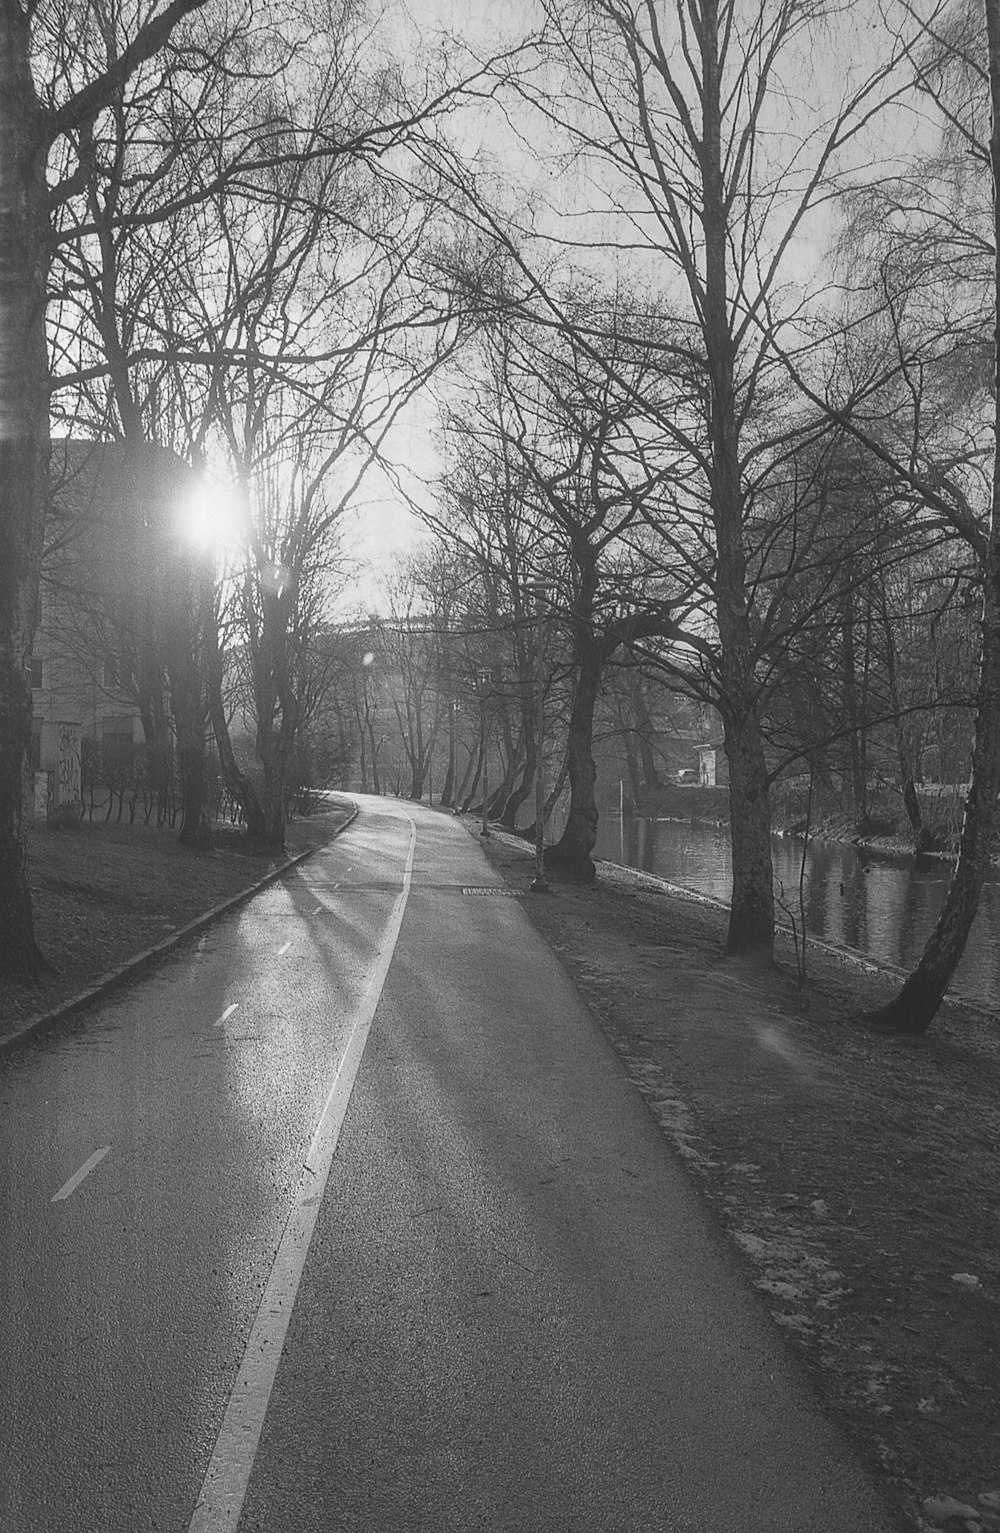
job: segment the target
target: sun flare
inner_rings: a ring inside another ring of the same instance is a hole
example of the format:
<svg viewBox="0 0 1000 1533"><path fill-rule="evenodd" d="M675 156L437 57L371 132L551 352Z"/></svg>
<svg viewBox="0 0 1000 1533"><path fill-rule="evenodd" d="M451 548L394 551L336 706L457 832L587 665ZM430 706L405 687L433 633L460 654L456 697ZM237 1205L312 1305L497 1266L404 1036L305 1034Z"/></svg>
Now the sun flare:
<svg viewBox="0 0 1000 1533"><path fill-rule="evenodd" d="M181 535L187 544L207 553L223 554L239 547L245 540L245 519L235 498L226 486L202 481L187 496L178 513L178 527Z"/></svg>

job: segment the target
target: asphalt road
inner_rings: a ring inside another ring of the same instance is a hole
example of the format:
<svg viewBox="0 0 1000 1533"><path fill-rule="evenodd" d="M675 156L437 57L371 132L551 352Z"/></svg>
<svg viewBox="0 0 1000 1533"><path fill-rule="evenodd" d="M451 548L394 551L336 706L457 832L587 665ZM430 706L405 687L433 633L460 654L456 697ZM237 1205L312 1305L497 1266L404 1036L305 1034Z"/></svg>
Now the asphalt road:
<svg viewBox="0 0 1000 1533"><path fill-rule="evenodd" d="M0 1059L0 1523L1 1533L314 1533L465 1533L730 1533L882 1533L888 1526L857 1462L824 1418L602 1035L559 966L460 824L419 807L362 799L359 818L338 840L117 995Z"/></svg>

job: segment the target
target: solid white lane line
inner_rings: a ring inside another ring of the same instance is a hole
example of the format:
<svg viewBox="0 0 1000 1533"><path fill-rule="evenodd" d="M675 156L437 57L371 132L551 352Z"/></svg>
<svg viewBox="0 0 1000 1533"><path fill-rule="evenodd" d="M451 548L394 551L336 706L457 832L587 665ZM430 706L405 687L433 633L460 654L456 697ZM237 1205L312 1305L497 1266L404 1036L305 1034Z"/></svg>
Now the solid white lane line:
<svg viewBox="0 0 1000 1533"><path fill-rule="evenodd" d="M231 1003L213 1024L214 1028L222 1025L235 1010L237 1010L239 1003Z"/></svg>
<svg viewBox="0 0 1000 1533"><path fill-rule="evenodd" d="M411 816L405 815L411 829L403 882L384 934L372 976L357 1013L354 1024L313 1138L273 1266L252 1328L188 1533L232 1533L238 1524L289 1322L327 1178L368 1036L397 943L410 888L417 830Z"/></svg>
<svg viewBox="0 0 1000 1533"><path fill-rule="evenodd" d="M51 1199L52 1202L67 1200L84 1179L100 1162L109 1151L111 1146L104 1146L93 1153L87 1160L68 1180Z"/></svg>
<svg viewBox="0 0 1000 1533"><path fill-rule="evenodd" d="M292 944L291 941L287 941L278 951L277 956L283 956L290 948Z"/></svg>

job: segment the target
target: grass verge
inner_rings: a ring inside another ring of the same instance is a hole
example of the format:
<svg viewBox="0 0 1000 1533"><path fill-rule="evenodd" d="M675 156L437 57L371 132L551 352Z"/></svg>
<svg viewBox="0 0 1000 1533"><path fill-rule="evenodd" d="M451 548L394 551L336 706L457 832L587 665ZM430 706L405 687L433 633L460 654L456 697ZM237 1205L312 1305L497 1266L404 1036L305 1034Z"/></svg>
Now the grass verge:
<svg viewBox="0 0 1000 1533"><path fill-rule="evenodd" d="M527 893L534 869L530 847L498 834L483 844L506 880L525 893L524 909L561 959L605 1029L639 1091L738 1250L750 1281L810 1374L826 1408L851 1436L909 1529L1000 1530L1000 1022L967 1009L947 1007L924 1040L877 1037L851 1018L893 989L892 979L824 952L811 952L809 984L799 990L789 952L773 972L753 972L721 957L725 912L666 889L650 878L602 863L596 888L555 881L553 898Z"/></svg>
<svg viewBox="0 0 1000 1533"><path fill-rule="evenodd" d="M216 826L216 849L208 855L181 848L174 831L143 826L79 825L67 831L39 829L29 832L29 874L37 941L53 969L36 990L0 980L0 1041L21 1030L35 1017L60 1008L96 982L223 903L246 891L298 853L327 842L350 813L346 805L288 827L286 856L255 853L248 847L243 832L227 825Z"/></svg>

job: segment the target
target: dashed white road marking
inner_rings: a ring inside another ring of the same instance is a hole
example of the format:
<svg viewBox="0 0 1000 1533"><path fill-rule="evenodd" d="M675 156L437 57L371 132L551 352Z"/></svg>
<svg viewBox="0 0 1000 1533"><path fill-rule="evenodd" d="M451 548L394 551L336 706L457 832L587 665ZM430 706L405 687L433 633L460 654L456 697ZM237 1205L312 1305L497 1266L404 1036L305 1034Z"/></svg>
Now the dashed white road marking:
<svg viewBox="0 0 1000 1533"><path fill-rule="evenodd" d="M213 1024L214 1028L222 1025L238 1008L239 1003L231 1003Z"/></svg>
<svg viewBox="0 0 1000 1533"><path fill-rule="evenodd" d="M105 1146L94 1152L84 1163L51 1198L51 1202L62 1201L68 1199L80 1184L108 1153L111 1147Z"/></svg>
<svg viewBox="0 0 1000 1533"><path fill-rule="evenodd" d="M403 881L393 907L367 989L357 1011L353 1027L311 1144L273 1265L252 1329L187 1533L235 1533L240 1517L271 1393L320 1204L359 1066L396 946L410 890L417 828L408 814L410 837Z"/></svg>
<svg viewBox="0 0 1000 1533"><path fill-rule="evenodd" d="M277 956L282 956L289 950L292 945L291 941L287 941L278 951Z"/></svg>

